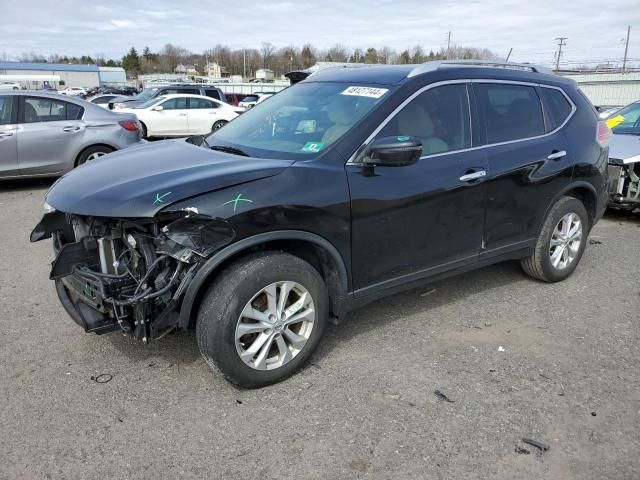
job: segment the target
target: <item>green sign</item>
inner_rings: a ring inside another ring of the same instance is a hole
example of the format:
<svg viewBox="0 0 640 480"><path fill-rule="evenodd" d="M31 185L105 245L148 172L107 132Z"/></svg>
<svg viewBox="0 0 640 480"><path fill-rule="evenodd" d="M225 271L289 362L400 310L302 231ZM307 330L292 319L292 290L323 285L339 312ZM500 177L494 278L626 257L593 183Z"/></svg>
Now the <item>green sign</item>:
<svg viewBox="0 0 640 480"><path fill-rule="evenodd" d="M302 152L316 153L320 151L323 147L325 145L321 142L307 142L302 148Z"/></svg>

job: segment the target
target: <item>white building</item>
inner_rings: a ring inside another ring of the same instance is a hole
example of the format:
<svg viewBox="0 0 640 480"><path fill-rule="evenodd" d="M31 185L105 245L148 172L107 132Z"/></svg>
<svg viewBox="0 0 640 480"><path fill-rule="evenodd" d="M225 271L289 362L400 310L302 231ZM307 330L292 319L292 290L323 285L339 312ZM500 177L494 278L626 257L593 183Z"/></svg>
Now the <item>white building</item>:
<svg viewBox="0 0 640 480"><path fill-rule="evenodd" d="M581 89L594 105L599 106L623 106L640 99L640 72L636 71L622 73L562 73L562 76L575 80Z"/></svg>
<svg viewBox="0 0 640 480"><path fill-rule="evenodd" d="M65 64L43 63L9 62L0 62L0 81L4 77L13 77L11 81L16 81L26 88L38 88L42 87L41 82L37 80L29 80L32 78L42 77L43 75L60 77L53 87L57 88L74 87L83 87L88 88L100 86L100 76L98 67L94 64Z"/></svg>
<svg viewBox="0 0 640 480"><path fill-rule="evenodd" d="M215 62L211 62L207 64L205 72L206 76L212 78L218 79L222 78L222 69L220 65Z"/></svg>

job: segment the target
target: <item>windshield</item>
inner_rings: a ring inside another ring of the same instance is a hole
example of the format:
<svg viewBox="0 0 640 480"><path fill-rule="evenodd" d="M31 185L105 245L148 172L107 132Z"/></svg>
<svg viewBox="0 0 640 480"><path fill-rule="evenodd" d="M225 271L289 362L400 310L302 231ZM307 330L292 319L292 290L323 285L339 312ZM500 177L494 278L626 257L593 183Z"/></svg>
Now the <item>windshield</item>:
<svg viewBox="0 0 640 480"><path fill-rule="evenodd" d="M139 100L144 101L150 99L157 92L158 88L147 88L149 89L144 89L141 93L135 96L135 100Z"/></svg>
<svg viewBox="0 0 640 480"><path fill-rule="evenodd" d="M640 135L640 103L634 103L614 113L606 119L606 123L612 130L613 134L625 134Z"/></svg>
<svg viewBox="0 0 640 480"><path fill-rule="evenodd" d="M152 106L166 99L166 97L164 96L161 96L150 99L143 103L133 107L131 108L140 109L144 109Z"/></svg>
<svg viewBox="0 0 640 480"><path fill-rule="evenodd" d="M361 86L344 83L317 83L301 83L286 89L271 97L268 102L260 103L228 124L223 128L210 135L207 141L210 145L229 145L247 152L253 156L260 156L291 159L306 158L322 152L343 136L361 119L387 96L389 89L372 86Z"/></svg>

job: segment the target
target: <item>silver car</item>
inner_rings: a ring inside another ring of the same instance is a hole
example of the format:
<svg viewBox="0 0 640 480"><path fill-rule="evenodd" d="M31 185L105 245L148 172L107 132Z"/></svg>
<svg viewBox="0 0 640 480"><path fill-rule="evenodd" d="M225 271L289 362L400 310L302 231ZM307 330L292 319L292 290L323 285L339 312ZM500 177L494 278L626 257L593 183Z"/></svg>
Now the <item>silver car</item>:
<svg viewBox="0 0 640 480"><path fill-rule="evenodd" d="M0 178L7 178L37 176L58 176L77 166L113 151L122 149L137 143L141 140L141 127L134 114L117 114L85 101L57 94L31 91L0 92Z"/></svg>

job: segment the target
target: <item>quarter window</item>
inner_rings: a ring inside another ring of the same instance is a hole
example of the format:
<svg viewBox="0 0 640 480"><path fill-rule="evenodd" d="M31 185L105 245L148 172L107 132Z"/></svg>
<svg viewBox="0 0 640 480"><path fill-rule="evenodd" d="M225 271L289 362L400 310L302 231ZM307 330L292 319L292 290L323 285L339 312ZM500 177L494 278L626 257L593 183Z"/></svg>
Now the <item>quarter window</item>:
<svg viewBox="0 0 640 480"><path fill-rule="evenodd" d="M27 97L24 103L25 109L24 113L25 119L25 123L33 123L72 120L78 120L82 118L85 109L77 105L62 101L47 98Z"/></svg>
<svg viewBox="0 0 640 480"><path fill-rule="evenodd" d="M0 125L6 125L12 123L12 117L13 103L12 98L14 97L8 96L0 96Z"/></svg>
<svg viewBox="0 0 640 480"><path fill-rule="evenodd" d="M422 93L405 106L379 133L378 137L393 136L410 136L417 137L422 142L423 156L468 148L471 146L471 134L467 88L465 84L453 84L432 88Z"/></svg>
<svg viewBox="0 0 640 480"><path fill-rule="evenodd" d="M487 143L491 144L539 136L545 133L543 114L540 100L534 87L522 85L500 84L482 84L476 84L476 89L479 105L483 112L486 126Z"/></svg>
<svg viewBox="0 0 640 480"><path fill-rule="evenodd" d="M540 88L544 103L547 120L547 131L552 131L562 125L571 113L572 109L571 105L563 93L559 90L551 88Z"/></svg>

